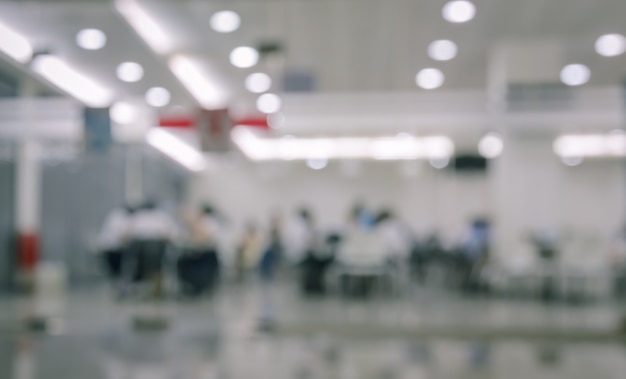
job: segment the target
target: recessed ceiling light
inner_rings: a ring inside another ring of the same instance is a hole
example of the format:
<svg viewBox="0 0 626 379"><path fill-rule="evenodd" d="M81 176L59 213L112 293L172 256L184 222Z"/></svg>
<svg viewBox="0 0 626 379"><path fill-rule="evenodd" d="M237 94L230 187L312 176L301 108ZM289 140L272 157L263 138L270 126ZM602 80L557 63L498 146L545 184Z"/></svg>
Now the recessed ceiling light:
<svg viewBox="0 0 626 379"><path fill-rule="evenodd" d="M489 133L480 140L478 147L478 150L481 156L488 159L492 159L497 157L501 155L503 151L504 145L503 141L499 134L493 133Z"/></svg>
<svg viewBox="0 0 626 379"><path fill-rule="evenodd" d="M476 7L472 2L465 0L455 0L447 3L443 8L442 12L444 19L452 23L463 23L467 22L471 20L475 17L476 11Z"/></svg>
<svg viewBox="0 0 626 379"><path fill-rule="evenodd" d="M77 33L76 38L76 42L78 46L84 49L91 50L97 50L103 48L106 44L107 38L104 32L98 29L83 29Z"/></svg>
<svg viewBox="0 0 626 379"><path fill-rule="evenodd" d="M328 166L328 159L321 158L317 158L315 159L308 159L307 162L307 166L312 169L315 170L321 170Z"/></svg>
<svg viewBox="0 0 626 379"><path fill-rule="evenodd" d="M601 55L607 57L611 57L620 55L626 53L626 37L620 34L608 34L602 36L597 40L595 44L596 52Z"/></svg>
<svg viewBox="0 0 626 379"><path fill-rule="evenodd" d="M442 169L448 166L451 159L447 158L432 158L434 159L429 159L429 162L432 167L438 169Z"/></svg>
<svg viewBox="0 0 626 379"><path fill-rule="evenodd" d="M583 160L583 158L581 157L562 157L561 159L564 164L571 167L574 167L579 165L582 164Z"/></svg>
<svg viewBox="0 0 626 379"><path fill-rule="evenodd" d="M564 67L561 71L560 75L561 81L565 84L569 86L579 86L585 84L589 81L591 73L589 68L582 64L571 64Z"/></svg>
<svg viewBox="0 0 626 379"><path fill-rule="evenodd" d="M242 47L238 47L233 50L230 55L230 62L235 66L241 68L248 68L256 65L259 59L259 55L258 51L251 47L243 46Z"/></svg>
<svg viewBox="0 0 626 379"><path fill-rule="evenodd" d="M110 109L110 114L111 118L115 123L122 124L129 124L135 121L137 117L137 111L135 107L130 104L123 102L118 102L113 105Z"/></svg>
<svg viewBox="0 0 626 379"><path fill-rule="evenodd" d="M160 87L152 87L146 92L145 97L146 103L154 107L162 107L167 105L170 101L171 97L170 93L167 89Z"/></svg>
<svg viewBox="0 0 626 379"><path fill-rule="evenodd" d="M268 114L274 113L279 111L281 107L282 103L280 97L271 93L267 93L260 96L257 100L257 109L261 112Z"/></svg>
<svg viewBox="0 0 626 379"><path fill-rule="evenodd" d="M428 68L420 70L416 76L416 84L420 87L427 90L434 89L441 87L444 83L445 77L442 71L438 69L434 68Z"/></svg>
<svg viewBox="0 0 626 379"><path fill-rule="evenodd" d="M121 81L128 82L136 82L142 79L144 72L143 67L139 64L135 62L124 62L117 66L116 72L118 77Z"/></svg>
<svg viewBox="0 0 626 379"><path fill-rule="evenodd" d="M261 93L265 92L271 88L272 82L271 78L267 74L263 73L253 73L248 75L245 82L246 90L247 88L250 92L257 93Z"/></svg>
<svg viewBox="0 0 626 379"><path fill-rule="evenodd" d="M456 57L458 50L457 45L453 41L447 40L438 40L431 43L428 48L428 53L429 57L435 60L440 61L447 61L452 59Z"/></svg>
<svg viewBox="0 0 626 379"><path fill-rule="evenodd" d="M233 11L227 10L217 12L212 16L210 20L210 24L211 28L217 32L222 33L229 33L234 31L238 29L241 23L241 19L239 15Z"/></svg>

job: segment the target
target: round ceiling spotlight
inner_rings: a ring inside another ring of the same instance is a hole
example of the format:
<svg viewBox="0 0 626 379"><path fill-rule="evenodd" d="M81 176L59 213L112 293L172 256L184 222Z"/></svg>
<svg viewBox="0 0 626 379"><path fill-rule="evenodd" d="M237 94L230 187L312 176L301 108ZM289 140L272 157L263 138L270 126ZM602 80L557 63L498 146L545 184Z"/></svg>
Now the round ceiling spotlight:
<svg viewBox="0 0 626 379"><path fill-rule="evenodd" d="M604 35L597 39L595 46L596 52L601 55L607 57L612 57L621 55L626 52L626 37L620 34L608 34Z"/></svg>
<svg viewBox="0 0 626 379"><path fill-rule="evenodd" d="M245 81L245 85L247 90L254 93L262 93L267 91L271 88L272 84L272 80L271 80L270 76L264 73L253 73L248 75Z"/></svg>
<svg viewBox="0 0 626 379"><path fill-rule="evenodd" d="M444 84L445 77L442 71L438 69L434 68L427 68L419 71L416 77L416 84L420 87L427 90L435 89L440 87Z"/></svg>
<svg viewBox="0 0 626 379"><path fill-rule="evenodd" d="M247 68L252 67L258 63L259 58L259 54L257 50L251 47L243 46L234 49L230 54L230 62L236 67L243 68Z"/></svg>
<svg viewBox="0 0 626 379"><path fill-rule="evenodd" d="M561 71L560 75L561 81L565 84L569 86L578 86L586 84L589 81L591 73L589 68L582 64L571 64L564 67Z"/></svg>
<svg viewBox="0 0 626 379"><path fill-rule="evenodd" d="M453 41L447 40L438 40L431 43L428 48L428 54L431 59L439 61L446 61L454 59L457 55L458 49L457 45Z"/></svg>
<svg viewBox="0 0 626 379"><path fill-rule="evenodd" d="M583 158L581 157L577 157L573 156L571 157L562 157L561 159L564 164L570 167L574 167L578 166L583 163Z"/></svg>
<svg viewBox="0 0 626 379"><path fill-rule="evenodd" d="M476 11L476 7L472 2L465 0L455 0L449 2L443 7L442 12L444 19L452 23L463 23L467 22L471 20L475 17Z"/></svg>
<svg viewBox="0 0 626 379"><path fill-rule="evenodd" d="M107 38L104 32L98 29L88 28L90 29L84 29L78 32L76 36L76 42L78 46L84 49L89 50L98 50L102 48L106 45Z"/></svg>
<svg viewBox="0 0 626 379"><path fill-rule="evenodd" d="M117 76L121 81L130 83L139 81L143 78L144 72L143 67L139 64L135 62L122 62L117 68L116 72Z"/></svg>
<svg viewBox="0 0 626 379"><path fill-rule="evenodd" d="M256 103L257 105L257 109L261 112L268 114L274 113L279 111L282 105L282 102L279 96L271 93L267 93L262 95L258 98Z"/></svg>
<svg viewBox="0 0 626 379"><path fill-rule="evenodd" d="M502 139L500 135L496 133L489 133L480 140L478 147L478 150L481 156L488 159L492 159L497 157L501 155L504 148L504 144Z"/></svg>
<svg viewBox="0 0 626 379"><path fill-rule="evenodd" d="M429 159L429 162L432 167L436 169L442 169L448 166L450 162L450 158L432 158L434 159Z"/></svg>
<svg viewBox="0 0 626 379"><path fill-rule="evenodd" d="M152 87L146 92L145 97L146 102L151 106L156 107L162 107L168 105L171 99L171 94L167 89L160 87Z"/></svg>
<svg viewBox="0 0 626 379"><path fill-rule="evenodd" d="M240 26L241 22L241 18L236 12L228 10L224 10L215 13L211 16L210 21L210 25L213 30L220 33L230 33L236 31Z"/></svg>
<svg viewBox="0 0 626 379"><path fill-rule="evenodd" d="M128 103L122 102L118 102L113 105L110 109L110 116L112 120L116 123L121 124L130 124L137 120L137 111L135 107Z"/></svg>
<svg viewBox="0 0 626 379"><path fill-rule="evenodd" d="M307 162L307 166L312 169L315 170L321 170L327 167L328 163L328 159L322 158L317 158L315 159L308 159Z"/></svg>

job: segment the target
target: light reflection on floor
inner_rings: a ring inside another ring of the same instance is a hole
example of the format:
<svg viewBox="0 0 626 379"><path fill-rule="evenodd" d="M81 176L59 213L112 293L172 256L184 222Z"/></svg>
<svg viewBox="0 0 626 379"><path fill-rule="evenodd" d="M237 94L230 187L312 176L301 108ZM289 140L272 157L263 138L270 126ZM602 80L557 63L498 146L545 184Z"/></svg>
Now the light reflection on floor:
<svg viewBox="0 0 626 379"><path fill-rule="evenodd" d="M286 333L268 334L257 330L259 316L268 311L261 302L269 300L254 289L223 293L200 302L169 302L159 305L150 304L116 303L103 292L73 294L67 298L64 333L54 336L39 336L10 332L0 333L0 379L74 378L115 379L144 379L335 378L339 379L470 378L618 378L622 379L626 370L626 346L609 343L554 344L550 342L457 340L450 339L374 338L355 338L329 333L321 326L318 332L309 337ZM580 307L552 306L530 303L462 299L431 295L370 302L348 302L336 299L320 300L304 300L288 289L281 288L272 292L272 310L279 325L288 323L306 325L357 324L367 328L383 328L397 325L454 325L471 326L491 324L582 327L604 327L619 316L619 307L608 304L594 304ZM132 318L154 316L169 320L168 327L160 331L135 332L132 327ZM15 321L26 307L24 302L2 300L0 304L0 320L7 322Z"/></svg>

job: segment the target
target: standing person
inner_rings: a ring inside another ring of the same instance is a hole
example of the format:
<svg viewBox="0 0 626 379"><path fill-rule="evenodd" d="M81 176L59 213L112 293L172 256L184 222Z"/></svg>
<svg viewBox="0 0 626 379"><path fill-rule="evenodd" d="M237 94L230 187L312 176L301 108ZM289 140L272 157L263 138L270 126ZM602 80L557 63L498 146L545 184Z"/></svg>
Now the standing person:
<svg viewBox="0 0 626 379"><path fill-rule="evenodd" d="M269 240L260 262L260 267L261 278L264 280L269 281L273 280L282 257L283 253L283 248L281 224L281 220L279 215L275 214L270 221Z"/></svg>
<svg viewBox="0 0 626 379"><path fill-rule="evenodd" d="M472 292L478 289L477 273L479 273L488 258L490 241L489 238L489 224L487 220L480 218L476 218L472 223L468 234L463 242L460 250L461 256L461 275L462 289L468 292Z"/></svg>
<svg viewBox="0 0 626 379"><path fill-rule="evenodd" d="M249 271L255 267L256 267L259 261L263 247L261 236L257 227L254 223L248 223L243 237L237 250L236 263L237 277L238 281L243 282Z"/></svg>
<svg viewBox="0 0 626 379"><path fill-rule="evenodd" d="M293 241L299 242L294 245L297 249L297 254L301 268L301 288L305 294L321 294L325 293L325 279L327 269L333 258L325 248L321 242L320 238L316 229L314 219L311 213L308 209L303 207L297 213L297 217L294 225L298 225L296 229L298 233L292 236Z"/></svg>
<svg viewBox="0 0 626 379"><path fill-rule="evenodd" d="M399 290L408 280L410 274L408 269L410 255L414 245L414 236L412 231L408 225L403 222L389 210L383 210L377 215L375 232L379 239L383 250L381 253L385 256L385 259L390 276L390 283L393 289Z"/></svg>
<svg viewBox="0 0 626 379"><path fill-rule="evenodd" d="M149 200L144 203L133 215L131 223L131 250L135 263L134 278L141 281L145 279L151 283L153 297L161 297L163 294L163 270L165 255L169 243L173 242L176 234L176 228L170 216L164 211L158 208L156 202Z"/></svg>
<svg viewBox="0 0 626 379"><path fill-rule="evenodd" d="M297 265L302 263L314 245L315 233L312 216L306 208L301 208L296 214L289 218L289 221L286 225L285 232L283 238L283 242L285 257L291 265Z"/></svg>
<svg viewBox="0 0 626 379"><path fill-rule="evenodd" d="M109 213L104 222L98 237L98 250L101 254L107 273L115 291L121 296L123 289L123 275L125 256L130 230L130 221L136 208L130 205L126 205L115 209Z"/></svg>
<svg viewBox="0 0 626 379"><path fill-rule="evenodd" d="M274 300L274 291L273 282L283 255L282 226L280 215L275 212L270 221L270 229L267 243L259 264L260 275L262 280L261 285L259 319L259 330L269 331L273 329L275 325L275 315L277 314L276 303Z"/></svg>
<svg viewBox="0 0 626 379"><path fill-rule="evenodd" d="M622 227L611 239L609 246L608 258L608 262L613 272L614 284L614 292L617 297L623 298L626 293L626 227Z"/></svg>
<svg viewBox="0 0 626 379"><path fill-rule="evenodd" d="M220 241L223 237L223 232L222 223L217 212L212 206L206 205L202 209L199 215L192 217L189 223L189 228L188 243L184 255L179 258L177 266L179 278L183 285L183 291L188 294L194 295L198 295L207 290L213 289L219 279L221 263L219 257Z"/></svg>

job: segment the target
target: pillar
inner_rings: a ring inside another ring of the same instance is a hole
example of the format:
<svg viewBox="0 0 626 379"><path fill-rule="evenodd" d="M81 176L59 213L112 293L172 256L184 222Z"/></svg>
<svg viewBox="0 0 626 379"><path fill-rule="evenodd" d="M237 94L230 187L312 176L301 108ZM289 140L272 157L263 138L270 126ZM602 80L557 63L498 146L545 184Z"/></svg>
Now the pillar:
<svg viewBox="0 0 626 379"><path fill-rule="evenodd" d="M20 108L20 120L24 128L16 133L18 139L17 143L15 193L15 207L17 262L17 279L20 286L28 290L32 290L34 282L34 273L40 254L39 228L40 224L40 193L41 189L40 144L34 131L34 126L31 121L36 91L35 84L32 79L25 79L21 85Z"/></svg>
<svg viewBox="0 0 626 379"><path fill-rule="evenodd" d="M18 268L20 277L30 283L34 269L39 258L39 231L40 209L40 188L39 143L33 140L19 141L17 154L16 171L16 208L15 213L16 219L18 258Z"/></svg>
<svg viewBox="0 0 626 379"><path fill-rule="evenodd" d="M509 110L508 97L510 86L514 84L534 84L559 83L559 71L565 63L558 40L528 40L523 41L510 41L494 47L490 53L487 80L488 109L491 122L487 130L499 133L503 138L504 150L501 156L491 161L489 178L491 206L490 216L494 226L493 252L496 257L507 259L523 250L525 235L532 226L542 228L556 226L558 209L556 181L552 173L556 162L553 157L551 146L553 136L548 133L530 139L520 132L524 125L511 125L507 123Z"/></svg>

